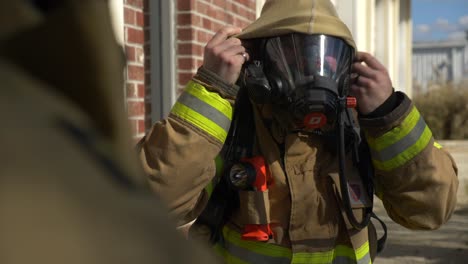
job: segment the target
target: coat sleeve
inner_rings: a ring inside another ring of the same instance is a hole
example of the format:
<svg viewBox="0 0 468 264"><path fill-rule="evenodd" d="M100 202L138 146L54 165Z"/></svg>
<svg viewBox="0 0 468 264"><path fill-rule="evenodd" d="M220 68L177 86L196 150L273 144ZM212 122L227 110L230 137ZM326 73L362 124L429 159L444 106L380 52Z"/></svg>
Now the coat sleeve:
<svg viewBox="0 0 468 264"><path fill-rule="evenodd" d="M457 169L455 162L448 152L443 149L441 145L434 141L431 131L418 111L411 101L405 94L398 92L399 105L389 114L381 118L367 119L361 118L360 123L364 131L370 148L371 156L375 172L375 184L377 196L382 200L388 214L395 222L410 229L432 230L438 228L450 218L456 204L456 194L458 186Z"/></svg>
<svg viewBox="0 0 468 264"><path fill-rule="evenodd" d="M192 221L201 213L209 197L209 193L205 189L210 183L216 173L215 158L220 151L229 131L233 113L232 102L221 97L219 93L208 89L203 85L194 81L190 81L170 112L168 118L154 124L151 130L138 144L139 154L152 189L166 202L173 216L182 224Z"/></svg>

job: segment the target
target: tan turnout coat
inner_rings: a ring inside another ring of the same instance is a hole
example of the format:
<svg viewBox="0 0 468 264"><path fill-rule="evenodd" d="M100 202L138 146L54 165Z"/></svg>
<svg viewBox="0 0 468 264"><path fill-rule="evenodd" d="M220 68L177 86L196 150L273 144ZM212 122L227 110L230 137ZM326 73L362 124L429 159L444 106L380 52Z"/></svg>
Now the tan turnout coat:
<svg viewBox="0 0 468 264"><path fill-rule="evenodd" d="M271 132L281 129L281 124L275 122L270 130L264 126L260 113L256 111L258 150L265 158L273 178L268 188L269 222L273 224L274 238L267 242L292 251L292 262L309 263L295 259L296 253L313 254L319 252L329 252L341 244L358 252L369 240L367 227L360 231L353 229L344 215L339 192L337 156L328 151L320 137L297 133L279 134ZM453 160L445 150L435 142L429 129L409 98L402 93L398 93L399 104L390 114L380 118L358 120L371 148L375 172L376 193L383 202L390 217L396 222L410 229L435 229L447 221L452 213L456 202L457 170ZM216 174L215 158L219 153L225 139L225 132L229 129L232 101L226 93L226 85L221 82L200 82L196 76L180 97L167 119L156 123L140 144L140 155L153 190L166 201L181 224L195 220L206 204L209 194L205 188ZM267 1L259 19L241 33L238 37L244 39L273 36L294 32L309 34L327 34L341 37L354 47L354 41L348 29L338 18L330 1ZM241 205L228 224L229 232L239 232L245 224L256 224L262 221L249 202L249 193L240 192ZM352 205L359 221L363 207L370 206L370 199L365 192L356 169L351 166L349 159L347 173L350 184L354 184ZM207 110L186 98L195 96L200 104L204 103L213 107ZM216 123L221 132L217 133L207 124L212 121ZM284 156L273 138L284 143ZM211 118L219 112L227 116L226 120ZM205 116L208 120L199 121L193 111ZM363 256L358 262L369 262L369 256Z"/></svg>

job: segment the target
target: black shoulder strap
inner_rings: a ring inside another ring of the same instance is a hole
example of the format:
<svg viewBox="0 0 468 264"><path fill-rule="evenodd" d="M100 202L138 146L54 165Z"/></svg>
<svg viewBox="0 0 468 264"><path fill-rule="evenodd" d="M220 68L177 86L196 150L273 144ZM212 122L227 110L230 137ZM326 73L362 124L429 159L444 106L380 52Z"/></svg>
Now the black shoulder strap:
<svg viewBox="0 0 468 264"><path fill-rule="evenodd" d="M374 170L371 159L369 147L366 140L364 136L361 136L362 139L359 145L359 153L360 159L358 165L363 183L367 190L366 190L371 200L373 206L374 200L373 202L374 192L374 183L373 179L374 175ZM385 246L386 241L387 237L387 229L386 225L372 210L371 214L371 218L376 219L380 224L384 233L381 237L377 239L376 252L378 254L382 252Z"/></svg>

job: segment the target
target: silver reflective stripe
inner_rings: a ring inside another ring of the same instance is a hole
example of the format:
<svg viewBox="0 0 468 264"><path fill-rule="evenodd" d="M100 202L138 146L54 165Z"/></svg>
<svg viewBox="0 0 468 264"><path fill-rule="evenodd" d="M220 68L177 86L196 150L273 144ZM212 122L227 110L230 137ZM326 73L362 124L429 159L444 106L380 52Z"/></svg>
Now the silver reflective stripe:
<svg viewBox="0 0 468 264"><path fill-rule="evenodd" d="M321 260L316 258L310 258L310 260L302 258L301 260L297 262L293 260L292 263L309 264L370 264L371 262L370 254L368 252L366 255L356 262L355 260L344 256L336 256L334 260L331 262L325 262L322 258Z"/></svg>
<svg viewBox="0 0 468 264"><path fill-rule="evenodd" d="M426 128L426 124L421 115L416 125L409 134L408 134L400 140L394 144L380 151L378 151L371 149L371 152L373 159L384 162L391 159L400 154L405 150L410 147L418 141Z"/></svg>
<svg viewBox="0 0 468 264"><path fill-rule="evenodd" d="M228 133L230 126L231 122L228 117L227 117L222 113L210 105L206 103L198 98L188 93L184 93L178 98L178 102L192 109L198 113L202 115L211 120L222 128Z"/></svg>
<svg viewBox="0 0 468 264"><path fill-rule="evenodd" d="M343 256L339 256L335 258L335 260L331 263L334 264L369 264L371 263L371 259L369 254L366 254L364 257L356 262L353 260L349 258Z"/></svg>

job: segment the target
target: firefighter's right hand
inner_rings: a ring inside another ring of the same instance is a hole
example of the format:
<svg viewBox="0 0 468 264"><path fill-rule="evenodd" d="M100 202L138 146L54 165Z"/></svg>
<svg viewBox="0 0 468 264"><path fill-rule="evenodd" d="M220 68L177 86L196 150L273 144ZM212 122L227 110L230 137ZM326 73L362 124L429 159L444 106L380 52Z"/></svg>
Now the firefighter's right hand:
<svg viewBox="0 0 468 264"><path fill-rule="evenodd" d="M218 31L207 44L204 49L204 58L203 67L211 71L216 74L228 84L235 84L240 74L243 65L249 58L244 47L243 47L240 39L232 37L230 37L241 32L241 28L230 26L225 26Z"/></svg>

